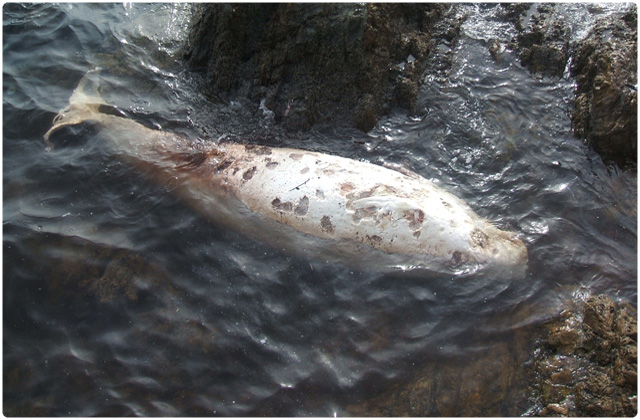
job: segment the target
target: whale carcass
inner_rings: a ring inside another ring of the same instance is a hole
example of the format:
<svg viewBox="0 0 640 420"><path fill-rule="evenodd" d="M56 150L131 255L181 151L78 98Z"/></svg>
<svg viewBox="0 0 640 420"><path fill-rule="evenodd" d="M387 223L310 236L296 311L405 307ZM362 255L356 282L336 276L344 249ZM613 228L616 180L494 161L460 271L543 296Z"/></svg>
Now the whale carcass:
<svg viewBox="0 0 640 420"><path fill-rule="evenodd" d="M188 139L181 135L152 129L125 117L103 112L108 106L101 97L89 71L70 98L69 106L60 112L45 137L47 144L52 133L64 126L90 122L99 126L99 134L115 153L142 170L157 182L173 184L173 190L205 216L248 236L257 238L281 249L307 254L318 259L335 261L369 270L421 270L458 276L481 273L498 278L521 278L526 274L527 248L514 233L501 230L479 216L463 201L416 174L338 156L296 149L232 143L209 143Z"/></svg>

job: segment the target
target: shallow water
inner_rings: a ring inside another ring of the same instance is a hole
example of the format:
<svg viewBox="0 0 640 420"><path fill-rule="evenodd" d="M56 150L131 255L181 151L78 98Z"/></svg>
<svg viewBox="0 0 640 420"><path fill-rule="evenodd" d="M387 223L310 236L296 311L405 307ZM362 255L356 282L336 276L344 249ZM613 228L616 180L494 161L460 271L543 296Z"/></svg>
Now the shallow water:
<svg viewBox="0 0 640 420"><path fill-rule="evenodd" d="M368 414L362 405L404 383L416 383L435 366L452 376L468 367L500 408L487 410L488 402L462 398L466 384L437 383L431 414L522 414L530 408L525 371L535 342L534 328L561 310L566 300L591 293L605 293L634 305L637 298L637 174L605 167L599 157L572 136L569 116L574 87L568 75L559 80L530 75L507 50L497 62L488 52L491 39L511 39L513 29L496 18L500 7L460 6L459 14L468 13L459 43L438 46L442 54L453 48L453 65L448 73L427 77L415 116L398 109L369 133L324 127L300 135L284 134L256 104L235 103L211 105L201 94L199 78L185 71L178 57L191 13L188 5L43 4L26 6L7 4L3 10L3 133L4 415L317 415ZM356 159L404 165L466 200L479 214L521 235L529 250L529 270L524 280L494 281L485 278L453 279L367 273L320 261L287 255L206 221L171 194L172 185L154 185L96 141L94 128L81 126L64 131L70 143L47 152L42 137L84 73L99 65L109 101L126 115L146 125L208 140L227 139L324 151ZM567 8L567 19L585 22L585 16L619 12L617 8ZM509 375L484 375L484 365L510 370ZM442 402L454 400L457 412Z"/></svg>

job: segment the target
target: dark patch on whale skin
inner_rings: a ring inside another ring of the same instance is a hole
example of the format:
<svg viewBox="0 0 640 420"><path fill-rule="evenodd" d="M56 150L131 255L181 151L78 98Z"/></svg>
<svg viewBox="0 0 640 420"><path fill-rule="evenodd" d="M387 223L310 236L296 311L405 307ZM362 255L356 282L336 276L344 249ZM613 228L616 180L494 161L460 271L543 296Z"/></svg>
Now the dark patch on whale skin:
<svg viewBox="0 0 640 420"><path fill-rule="evenodd" d="M272 208L278 212L285 213L289 213L293 212L296 216L304 216L308 213L310 200L305 194L298 202L294 207L293 203L288 201L283 202L279 198L275 198L271 203Z"/></svg>
<svg viewBox="0 0 640 420"><path fill-rule="evenodd" d="M250 144L247 144L244 146L246 151L259 155L270 155L272 154L272 150L270 147L266 146Z"/></svg>
<svg viewBox="0 0 640 420"><path fill-rule="evenodd" d="M449 260L449 264L452 268L456 268L460 266L467 261L464 255L459 251L454 251L452 255L450 262Z"/></svg>
<svg viewBox="0 0 640 420"><path fill-rule="evenodd" d="M356 188L355 187L351 182L341 183L340 188L341 192L347 193L352 191Z"/></svg>
<svg viewBox="0 0 640 420"><path fill-rule="evenodd" d="M265 165L266 168L271 169L272 169L279 165L279 162L273 160L269 157L265 157L264 159Z"/></svg>
<svg viewBox="0 0 640 420"><path fill-rule="evenodd" d="M305 196L301 198L296 207L294 211L295 214L299 216L304 216L308 213L309 205L309 200L307 196L305 194Z"/></svg>
<svg viewBox="0 0 640 420"><path fill-rule="evenodd" d="M233 164L234 160L230 159L225 159L217 164L215 167L216 171L220 172L223 171Z"/></svg>
<svg viewBox="0 0 640 420"><path fill-rule="evenodd" d="M171 155L173 159L182 163L176 165L176 169L189 168L195 168L199 166L206 161L210 154L206 152L187 152L185 153L175 153Z"/></svg>
<svg viewBox="0 0 640 420"><path fill-rule="evenodd" d="M275 198L271 203L272 206L274 210L281 212L289 212L293 211L293 204L290 202L282 202L279 198Z"/></svg>
<svg viewBox="0 0 640 420"><path fill-rule="evenodd" d="M425 214L421 209L413 209L415 210L403 211L403 218L409 222L409 227L414 231L418 229L423 226Z"/></svg>
<svg viewBox="0 0 640 420"><path fill-rule="evenodd" d="M368 236L370 235L366 235L366 239L369 241L372 246L378 245L382 242L382 238L380 236L373 234L375 235Z"/></svg>
<svg viewBox="0 0 640 420"><path fill-rule="evenodd" d="M329 216L326 215L321 218L321 223L320 221L322 231L329 233L333 233L335 229L333 225Z"/></svg>
<svg viewBox="0 0 640 420"><path fill-rule="evenodd" d="M255 166L253 166L253 167L245 171L242 176L243 180L246 181L250 180L253 177L257 170Z"/></svg>
<svg viewBox="0 0 640 420"><path fill-rule="evenodd" d="M363 219L367 219L376 220L378 215L379 208L375 206L368 206L364 208L360 208L356 209L352 216L352 219L355 224L359 224Z"/></svg>
<svg viewBox="0 0 640 420"><path fill-rule="evenodd" d="M481 248L484 249L489 246L489 242L490 242L488 235L486 234L482 231L476 228L471 233L471 240L474 245L476 245Z"/></svg>

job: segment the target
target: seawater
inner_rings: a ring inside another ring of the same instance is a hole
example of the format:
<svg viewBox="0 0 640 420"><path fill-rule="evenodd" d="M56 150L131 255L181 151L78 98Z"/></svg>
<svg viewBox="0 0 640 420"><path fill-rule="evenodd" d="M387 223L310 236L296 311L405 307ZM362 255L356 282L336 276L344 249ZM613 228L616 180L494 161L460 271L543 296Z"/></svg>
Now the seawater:
<svg viewBox="0 0 640 420"><path fill-rule="evenodd" d="M458 43L438 45L439 54L453 54L452 68L426 76L415 116L396 109L368 133L323 126L301 134L283 133L255 103L213 103L202 95L202 80L184 69L179 56L188 30L191 6L183 4L5 4L3 10L3 414L38 416L340 415L376 413L375 398L383 400L404 384L430 384L426 414L523 414L530 406L525 365L534 352L536 327L582 295L604 293L635 306L637 295L637 176L605 166L599 157L572 135L570 117L575 86L567 71L561 79L531 75L507 49L497 59L488 52L491 41L516 35L499 17L499 6L459 5L459 13L467 15ZM77 126L64 132L68 142L47 152L42 137L84 73L99 66L108 100L119 113L154 128L179 132L208 141L225 139L322 151L381 164L398 164L415 171L468 202L476 212L503 228L518 232L529 248L529 272L524 280L430 278L360 272L325 261L296 258L204 220L172 195L173 184L154 185L99 143L91 126ZM579 21L625 10L620 8L566 7L567 19ZM470 387L485 397L484 401L467 397Z"/></svg>

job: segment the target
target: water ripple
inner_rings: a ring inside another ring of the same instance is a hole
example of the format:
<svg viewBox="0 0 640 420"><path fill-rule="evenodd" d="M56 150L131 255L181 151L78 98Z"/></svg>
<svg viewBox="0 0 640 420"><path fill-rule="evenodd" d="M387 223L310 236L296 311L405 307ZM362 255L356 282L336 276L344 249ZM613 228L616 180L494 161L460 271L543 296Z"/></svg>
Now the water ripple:
<svg viewBox="0 0 640 420"><path fill-rule="evenodd" d="M466 20L447 78L427 78L420 90L416 115L395 111L367 135L353 130L319 129L291 138L267 133L251 108L240 104L209 104L195 75L186 75L179 62L179 48L185 37L191 5L112 4L6 5L4 11L4 68L3 209L5 329L5 414L83 416L339 415L347 415L351 396L371 396L404 382L426 363L452 370L481 359L505 339L527 327L539 325L560 309L563 300L585 291L605 292L635 303L637 295L637 176L608 169L592 151L572 136L569 114L575 86L569 81L534 77L520 66L515 56L506 50L500 63L487 52L490 39L513 37L512 30L499 19L500 5L460 5L462 11L478 18ZM212 139L224 136L320 150L380 164L397 165L416 172L466 200L479 214L520 235L529 249L529 269L525 280L498 280L482 277L455 279L359 272L324 261L299 259L209 222L171 195L172 185L154 185L108 152L90 125L64 130L62 146L47 153L41 137L83 73L96 65L103 67L103 92L120 112L151 127ZM609 6L564 6L576 20L590 7L608 14ZM440 397L452 399L453 387L442 387Z"/></svg>

